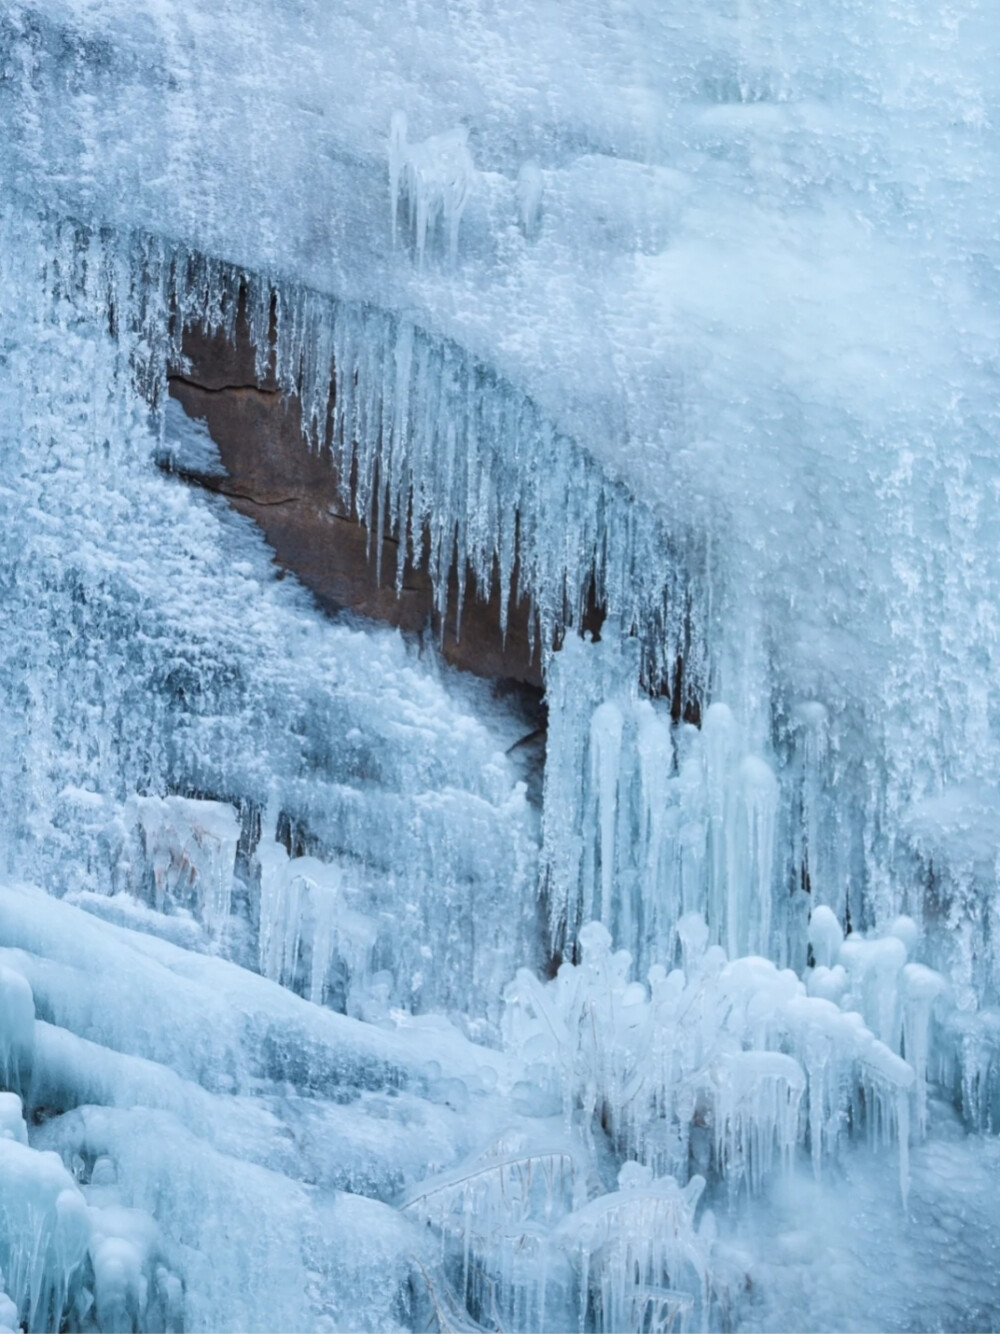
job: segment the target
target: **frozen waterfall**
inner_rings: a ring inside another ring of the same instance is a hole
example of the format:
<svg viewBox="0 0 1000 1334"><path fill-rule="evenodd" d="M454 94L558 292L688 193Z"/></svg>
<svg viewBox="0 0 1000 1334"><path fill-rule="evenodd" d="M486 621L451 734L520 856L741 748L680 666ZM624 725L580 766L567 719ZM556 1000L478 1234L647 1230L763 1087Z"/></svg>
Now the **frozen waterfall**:
<svg viewBox="0 0 1000 1334"><path fill-rule="evenodd" d="M0 1331L439 1330L615 1332L1000 1328L1000 588L997 411L1000 25L982 2L686 0L552 5L294 0L7 0L0 26ZM250 351L242 379L201 388L273 403L336 485L338 522L362 527L373 581L401 601L417 571L434 612L421 635L317 604L225 497L226 462L204 419L188 416L171 386L193 374L194 337ZM491 610L501 642L522 622L544 690L469 675L444 660L445 619L462 636L471 597Z"/></svg>

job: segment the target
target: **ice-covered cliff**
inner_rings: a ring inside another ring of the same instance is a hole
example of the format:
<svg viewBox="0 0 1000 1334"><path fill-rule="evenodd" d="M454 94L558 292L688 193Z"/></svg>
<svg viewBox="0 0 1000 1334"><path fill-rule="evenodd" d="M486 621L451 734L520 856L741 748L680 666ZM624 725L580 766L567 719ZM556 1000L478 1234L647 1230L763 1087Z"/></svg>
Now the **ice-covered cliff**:
<svg viewBox="0 0 1000 1334"><path fill-rule="evenodd" d="M9 0L0 14L0 702L0 1326L96 1330L351 1329L996 1328L1000 1080L997 372L997 21L986 6L832 0L809 13L789 0L688 3L191 3L181 0ZM280 392L336 485L335 517L362 520L386 586L420 566L438 622L460 627L459 589L527 627L545 687L544 708L446 666L433 642L347 614L324 618L293 579L280 578L254 525L188 479L224 475L214 440L167 389L187 372L191 334L247 341L255 362L239 393Z"/></svg>

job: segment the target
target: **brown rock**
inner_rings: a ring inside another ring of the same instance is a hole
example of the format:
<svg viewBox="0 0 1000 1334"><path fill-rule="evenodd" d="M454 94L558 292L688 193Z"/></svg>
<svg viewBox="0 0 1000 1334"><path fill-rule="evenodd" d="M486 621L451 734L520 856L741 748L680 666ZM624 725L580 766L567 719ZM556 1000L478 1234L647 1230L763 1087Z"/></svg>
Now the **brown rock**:
<svg viewBox="0 0 1000 1334"><path fill-rule="evenodd" d="M295 573L329 612L347 608L417 633L430 626L450 663L478 674L538 686L542 685L538 651L528 651L529 609L524 603L511 607L506 641L499 632L501 590L496 579L486 598L467 578L459 637L455 621L457 574L452 573L443 635L433 604L431 582L426 570L406 563L401 594L394 588L398 543L391 537L382 542L381 579L376 578L375 538L342 501L336 471L328 454L311 451L302 435L298 399L283 397L272 377L258 381L254 372L254 356L244 321L238 321L235 343L194 330L186 332L183 349L186 367L169 378L170 393L191 417L203 419L219 450L227 476L188 476L190 480L224 494L238 511L255 519L274 551L277 563Z"/></svg>

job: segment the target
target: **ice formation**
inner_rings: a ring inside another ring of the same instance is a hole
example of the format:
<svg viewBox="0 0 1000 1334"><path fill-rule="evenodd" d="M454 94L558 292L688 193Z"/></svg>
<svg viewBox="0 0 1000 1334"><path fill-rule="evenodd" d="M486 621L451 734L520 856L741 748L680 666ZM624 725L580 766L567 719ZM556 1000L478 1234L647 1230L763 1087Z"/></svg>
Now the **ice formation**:
<svg viewBox="0 0 1000 1334"><path fill-rule="evenodd" d="M995 452L997 23L982 4L748 3L400 4L159 0L10 0L0 15L0 710L0 1327L118 1332L296 1328L578 1330L997 1327L1000 1153L998 483ZM397 591L410 561L428 571L439 614L467 594L493 598L501 631L524 603L545 683L545 767L540 801L518 754L539 720L523 701L444 667L433 646L345 615L325 620L292 579L279 580L253 527L181 476L223 473L212 439L167 394L191 329L232 338L248 330L258 383L272 376L380 553L395 538Z"/></svg>
<svg viewBox="0 0 1000 1334"><path fill-rule="evenodd" d="M419 143L407 143L408 127L405 112L394 112L391 123L389 153L390 199L393 235L395 239L400 202L405 200L419 264L423 264L428 239L440 221L447 239L447 252L453 263L457 256L459 228L475 175L475 169L468 147L468 128L460 127L434 135Z"/></svg>

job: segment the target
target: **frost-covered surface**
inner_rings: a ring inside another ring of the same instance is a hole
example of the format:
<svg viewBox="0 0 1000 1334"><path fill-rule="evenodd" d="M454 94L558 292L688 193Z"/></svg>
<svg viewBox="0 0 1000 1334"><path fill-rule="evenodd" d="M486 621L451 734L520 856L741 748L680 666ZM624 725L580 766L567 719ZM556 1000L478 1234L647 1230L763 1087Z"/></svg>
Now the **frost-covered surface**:
<svg viewBox="0 0 1000 1334"><path fill-rule="evenodd" d="M4 10L2 177L57 214L157 236L282 287L289 335L310 333L305 365L290 346L284 370L320 386L317 419L324 422L328 351L362 397L339 396L360 437L362 482L373 478L370 412L381 411L408 443L381 474L399 518L414 487L415 517L429 520L437 561L450 559L452 527L480 570L513 566L512 497L529 532L526 578L549 626L585 600L592 549L607 562L613 611L648 628L670 569L666 541L682 551L697 647L712 640L712 663L688 662L747 727L756 748L774 740L831 758L839 781L833 808L815 810L810 875L829 900L846 894L856 923L908 909L897 836L908 813L949 792L996 788L996 475L994 466L996 301L996 26L987 6L832 2L804 13L795 3L624 4L522 5L216 4L19 1ZM578 461L577 446L642 498L624 519ZM683 645L684 595L672 588L661 669ZM347 306L302 303L298 285ZM815 730L802 711L819 702L827 712ZM979 870L953 876L954 902ZM957 947L975 973L971 938ZM467 458L491 460L464 476Z"/></svg>
<svg viewBox="0 0 1000 1334"><path fill-rule="evenodd" d="M841 0L804 11L790 2L606 5L577 0L568 20L562 6L525 4L226 4L203 13L184 3L18 1L5 15L5 173L62 213L164 235L248 269L411 318L434 337L448 336L538 401L545 417L676 519L696 510L715 535L713 573L737 579L743 616L730 598L715 628L730 640L728 696L762 689L745 657L777 655L800 674L795 688L839 705L856 693L885 729L924 723L950 766L990 763L967 665L987 671L992 574L981 540L992 520L989 484L996 243L993 231L997 33L989 8L972 0L946 10L914 0L887 9ZM417 201L444 229L423 266L406 250L406 221ZM947 537L972 558L948 581L924 539ZM457 264L447 263L449 218L460 213ZM404 113L409 157L391 126ZM889 674L885 657L924 671ZM452 179L464 183L450 206L441 193ZM761 625L752 604L775 597ZM473 174L458 149L466 129ZM771 633L779 607L788 632Z"/></svg>
<svg viewBox="0 0 1000 1334"><path fill-rule="evenodd" d="M996 371L997 23L986 5L746 3L191 4L185 0L11 0L0 16L0 709L0 1325L91 1330L361 1329L998 1328L1000 1122ZM163 398L185 323L231 331L241 299L262 370L300 397L310 440L328 445L358 512L424 546L440 607L453 558L530 601L543 651L549 724L542 810L530 804L516 744L533 726L515 704L442 667L433 648L357 621L324 622L244 520L160 470L218 472L212 441ZM607 612L597 644L575 635L590 600Z"/></svg>

